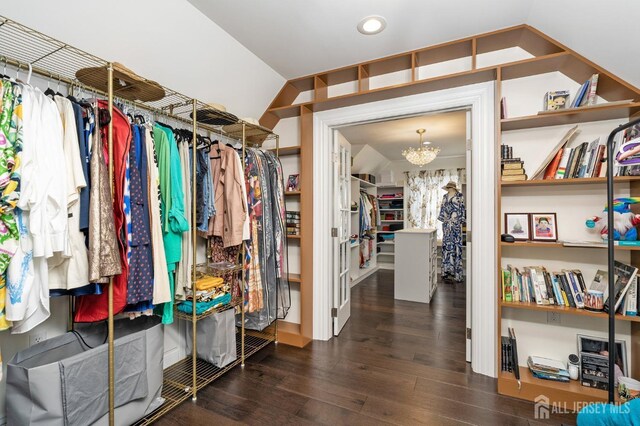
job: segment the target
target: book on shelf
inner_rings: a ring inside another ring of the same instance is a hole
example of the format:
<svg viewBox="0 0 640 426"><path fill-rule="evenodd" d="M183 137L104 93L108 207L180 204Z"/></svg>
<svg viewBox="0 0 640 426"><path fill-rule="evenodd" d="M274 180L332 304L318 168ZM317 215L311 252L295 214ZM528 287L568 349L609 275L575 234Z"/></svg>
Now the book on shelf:
<svg viewBox="0 0 640 426"><path fill-rule="evenodd" d="M502 176L502 181L506 182L521 181L526 181L527 179L527 175L525 174L521 174L523 175L516 175L506 176Z"/></svg>
<svg viewBox="0 0 640 426"><path fill-rule="evenodd" d="M575 108L580 106L584 97L585 97L589 88L590 83L591 79L588 80L582 84L576 93L576 97L575 95L573 102L570 104L570 108Z"/></svg>
<svg viewBox="0 0 640 426"><path fill-rule="evenodd" d="M517 342L514 328L510 327L508 329L510 347L511 349L511 355L510 359L512 363L512 368L516 379L519 381L520 379L519 363L517 347Z"/></svg>
<svg viewBox="0 0 640 426"><path fill-rule="evenodd" d="M585 99L586 102L583 102L583 105L592 106L596 104L597 100L596 96L599 74L596 73L592 75L587 95Z"/></svg>
<svg viewBox="0 0 640 426"><path fill-rule="evenodd" d="M575 134L577 132L578 126L576 125L567 131L565 135L563 136L541 164L539 168L532 174L532 180L541 179L545 176L547 169L554 158L557 156L558 150L563 149ZM551 174L551 172L548 173Z"/></svg>
<svg viewBox="0 0 640 426"><path fill-rule="evenodd" d="M626 301L624 310L623 315L628 316L638 316L638 275L632 282L627 292L626 297Z"/></svg>
<svg viewBox="0 0 640 426"><path fill-rule="evenodd" d="M614 311L617 311L621 305L622 301L637 273L638 269L630 265L625 264L616 260L614 263ZM607 294L605 298L604 309L608 313L611 305L611 295Z"/></svg>
<svg viewBox="0 0 640 426"><path fill-rule="evenodd" d="M578 269L563 269L558 272L550 272L542 266L530 266L518 268L508 264L502 271L501 296L503 302L510 303L530 303L542 306L557 306L581 309L585 308L584 299L588 289L604 291L606 301L606 272L599 269L588 288L583 273ZM638 290L635 295L628 297L623 308L620 308L620 313L624 315L624 308L629 306L637 312L638 300ZM633 302L629 302L628 298L633 298L637 301L634 309Z"/></svg>
<svg viewBox="0 0 640 426"><path fill-rule="evenodd" d="M569 373L565 365L562 361L536 356L529 356L527 359L527 364L533 376L540 379L550 380L563 382L567 382L570 380Z"/></svg>
<svg viewBox="0 0 640 426"><path fill-rule="evenodd" d="M511 352L511 342L508 336L501 336L501 371L512 372L512 357L510 356Z"/></svg>
<svg viewBox="0 0 640 426"><path fill-rule="evenodd" d="M562 156L555 172L554 179L564 179L566 174L568 174L567 169L569 162L569 158L571 157L573 150L572 148L564 148L559 151L562 152ZM550 177L552 175L552 171L549 174Z"/></svg>
<svg viewBox="0 0 640 426"><path fill-rule="evenodd" d="M506 98L504 97L501 98L500 107L500 117L501 119L505 119L508 117L507 112L507 107Z"/></svg>
<svg viewBox="0 0 640 426"><path fill-rule="evenodd" d="M502 170L523 170L523 163L522 161L518 161L516 162L508 162L501 164Z"/></svg>
<svg viewBox="0 0 640 426"><path fill-rule="evenodd" d="M525 174L524 169L520 168L515 168L517 169L506 169L502 171L502 176L512 176L523 175Z"/></svg>

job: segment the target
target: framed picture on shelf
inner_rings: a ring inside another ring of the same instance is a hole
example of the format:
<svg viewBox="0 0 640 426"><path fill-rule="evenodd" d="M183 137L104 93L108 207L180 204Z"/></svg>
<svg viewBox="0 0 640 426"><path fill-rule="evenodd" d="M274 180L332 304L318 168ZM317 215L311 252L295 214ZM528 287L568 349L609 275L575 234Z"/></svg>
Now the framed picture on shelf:
<svg viewBox="0 0 640 426"><path fill-rule="evenodd" d="M299 189L299 174L293 174L288 177L286 192L298 191Z"/></svg>
<svg viewBox="0 0 640 426"><path fill-rule="evenodd" d="M557 222L555 213L533 213L530 215L531 231L531 241L557 241Z"/></svg>
<svg viewBox="0 0 640 426"><path fill-rule="evenodd" d="M577 337L578 341L578 351L580 355L580 381L583 386L595 388L604 390L608 390L608 368L609 364L608 339L599 337L588 336L579 334ZM628 364L626 354L626 342L622 340L616 340L615 380L616 387L618 382L618 378L622 376L627 376L628 372Z"/></svg>
<svg viewBox="0 0 640 426"><path fill-rule="evenodd" d="M530 217L528 213L505 213L505 233L512 235L516 241L525 241L530 240Z"/></svg>

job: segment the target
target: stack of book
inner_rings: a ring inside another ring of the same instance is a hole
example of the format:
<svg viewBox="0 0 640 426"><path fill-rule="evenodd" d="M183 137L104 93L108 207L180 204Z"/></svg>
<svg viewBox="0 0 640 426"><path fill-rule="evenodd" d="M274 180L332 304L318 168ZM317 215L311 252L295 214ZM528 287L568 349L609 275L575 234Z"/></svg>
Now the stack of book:
<svg viewBox="0 0 640 426"><path fill-rule="evenodd" d="M513 158L513 151L512 147L503 144L501 147L501 171L502 181L523 181L527 179L523 165L523 161L519 158Z"/></svg>
<svg viewBox="0 0 640 426"><path fill-rule="evenodd" d="M568 371L565 364L561 361L537 356L528 356L527 363L529 368L533 376L540 379L550 380L564 382L569 382L570 379Z"/></svg>
<svg viewBox="0 0 640 426"><path fill-rule="evenodd" d="M551 162L547 167L544 174L544 179L560 179L581 178L606 177L606 165L604 161L606 149L605 142L597 138L590 142L584 142L574 148L564 147L557 150Z"/></svg>
<svg viewBox="0 0 640 426"><path fill-rule="evenodd" d="M514 373L516 379L520 380L519 369L519 365L517 349L517 343L514 328L508 328L509 336L501 336L501 346L502 350L501 357L501 370Z"/></svg>
<svg viewBox="0 0 640 426"><path fill-rule="evenodd" d="M583 106L591 106L596 104L596 94L599 74L593 74L580 88L576 94L571 104L570 103L570 108L577 108Z"/></svg>
<svg viewBox="0 0 640 426"><path fill-rule="evenodd" d="M508 265L502 269L502 301L507 302L535 303L539 305L554 305L581 309L585 308L585 296L588 290L594 290L602 292L604 296L604 311L608 311L610 302L608 295L607 272L598 270L591 284L588 288L581 270L563 270L559 272L548 272L544 267L534 266L519 268ZM638 269L615 260L615 303L614 308L616 312L622 315L634 316L639 315L638 308L640 304L637 273Z"/></svg>
<svg viewBox="0 0 640 426"><path fill-rule="evenodd" d="M300 211L286 211L286 221L287 235L300 235Z"/></svg>

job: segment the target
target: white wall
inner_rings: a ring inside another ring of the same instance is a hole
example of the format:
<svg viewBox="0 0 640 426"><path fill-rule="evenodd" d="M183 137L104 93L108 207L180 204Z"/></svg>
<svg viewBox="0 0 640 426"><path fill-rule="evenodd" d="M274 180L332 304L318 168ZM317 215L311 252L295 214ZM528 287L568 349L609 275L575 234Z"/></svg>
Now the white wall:
<svg viewBox="0 0 640 426"><path fill-rule="evenodd" d="M22 0L11 2L3 2L2 15L104 59L119 62L141 75L173 89L206 102L222 103L231 112L240 116L260 117L284 83L285 79L185 0L113 0L103 3L91 3L81 0L60 0L53 2L33 0Z"/></svg>

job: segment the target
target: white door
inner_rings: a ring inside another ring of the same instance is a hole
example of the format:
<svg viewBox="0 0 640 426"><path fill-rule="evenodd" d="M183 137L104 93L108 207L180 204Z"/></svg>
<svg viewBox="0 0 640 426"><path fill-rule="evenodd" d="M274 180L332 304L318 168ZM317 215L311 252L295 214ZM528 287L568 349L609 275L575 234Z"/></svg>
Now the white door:
<svg viewBox="0 0 640 426"><path fill-rule="evenodd" d="M467 332L466 337L466 361L471 363L471 333L468 331L471 330L472 306L471 299L472 295L471 288L471 264L472 260L471 253L472 236L471 227L471 222L472 189L471 181L472 173L472 156L473 148L471 118L471 110L466 110L466 192L465 196L466 218L466 246L464 254L466 257L466 328Z"/></svg>
<svg viewBox="0 0 640 426"><path fill-rule="evenodd" d="M334 271L333 288L333 334L337 336L350 317L350 245L350 203L351 148L349 143L340 135L338 131L334 129L334 146L333 163L334 167L333 178L333 192L334 196L333 211L333 267Z"/></svg>

